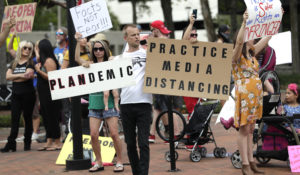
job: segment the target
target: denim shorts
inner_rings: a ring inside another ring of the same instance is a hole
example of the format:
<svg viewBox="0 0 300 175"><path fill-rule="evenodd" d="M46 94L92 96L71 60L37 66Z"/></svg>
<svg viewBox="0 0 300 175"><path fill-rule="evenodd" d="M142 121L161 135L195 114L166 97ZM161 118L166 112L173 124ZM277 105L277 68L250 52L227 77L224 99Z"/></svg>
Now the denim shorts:
<svg viewBox="0 0 300 175"><path fill-rule="evenodd" d="M104 119L112 117L120 117L119 113L116 109L112 108L113 109L109 109L106 111L103 109L98 110L96 109L90 109L89 112L88 116L91 117L92 117L100 119Z"/></svg>

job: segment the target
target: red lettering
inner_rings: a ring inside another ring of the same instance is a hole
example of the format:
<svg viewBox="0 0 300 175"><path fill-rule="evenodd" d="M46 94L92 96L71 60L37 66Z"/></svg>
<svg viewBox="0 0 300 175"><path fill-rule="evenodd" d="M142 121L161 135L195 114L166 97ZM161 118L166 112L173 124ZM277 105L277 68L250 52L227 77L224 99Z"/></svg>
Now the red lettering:
<svg viewBox="0 0 300 175"><path fill-rule="evenodd" d="M16 10L17 6L14 6L12 12L10 16L16 17L16 16L15 13L16 15Z"/></svg>
<svg viewBox="0 0 300 175"><path fill-rule="evenodd" d="M20 17L22 16L23 12L23 7L24 6L20 5L17 12L17 16Z"/></svg>
<svg viewBox="0 0 300 175"><path fill-rule="evenodd" d="M259 4L260 9L264 12L263 13L262 15L260 10L259 15L259 17L261 17L265 16L265 11L263 7L262 8L263 4L261 1Z"/></svg>

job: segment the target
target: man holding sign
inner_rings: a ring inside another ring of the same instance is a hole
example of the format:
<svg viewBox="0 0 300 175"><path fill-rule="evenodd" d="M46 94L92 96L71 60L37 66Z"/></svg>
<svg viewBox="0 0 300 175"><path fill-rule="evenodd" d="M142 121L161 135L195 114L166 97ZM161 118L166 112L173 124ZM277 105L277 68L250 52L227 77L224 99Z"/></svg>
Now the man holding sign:
<svg viewBox="0 0 300 175"><path fill-rule="evenodd" d="M140 47L140 40L139 31L136 25L126 25L123 30L124 34L124 40L127 41L129 47L128 51L125 51L122 56L127 57L133 58L133 73L136 81L136 85L124 88L122 88L121 95L121 114L123 127L124 131L125 139L127 146L128 155L133 175L148 175L150 155L148 139L150 127L150 125L152 118L151 114L152 112L152 94L144 93L143 88L145 70L146 56L146 51ZM138 154L136 146L136 134L138 134L138 142L140 153ZM138 129L138 133L136 133L136 126ZM123 59L121 57L114 59Z"/></svg>

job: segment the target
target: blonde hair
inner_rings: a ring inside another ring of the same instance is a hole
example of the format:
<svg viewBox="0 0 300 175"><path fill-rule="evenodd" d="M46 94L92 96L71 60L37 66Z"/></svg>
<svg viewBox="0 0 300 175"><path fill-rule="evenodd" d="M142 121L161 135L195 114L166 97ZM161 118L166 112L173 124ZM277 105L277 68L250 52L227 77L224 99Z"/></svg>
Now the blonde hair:
<svg viewBox="0 0 300 175"><path fill-rule="evenodd" d="M27 63L27 66L30 62L30 58L31 60L33 49L33 44L31 42L24 40L20 42L18 46L17 53L16 51L16 56L12 64L12 69L14 70L16 67L22 56L22 51L23 47L27 45L28 47L28 44L31 49L30 52L28 56L28 60L29 60Z"/></svg>

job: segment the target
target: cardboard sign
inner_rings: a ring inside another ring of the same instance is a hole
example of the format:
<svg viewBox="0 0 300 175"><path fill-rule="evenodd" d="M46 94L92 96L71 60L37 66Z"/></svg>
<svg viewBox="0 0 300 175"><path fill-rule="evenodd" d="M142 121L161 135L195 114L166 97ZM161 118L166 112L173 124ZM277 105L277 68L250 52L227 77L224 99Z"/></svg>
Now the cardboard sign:
<svg viewBox="0 0 300 175"><path fill-rule="evenodd" d="M111 163L113 160L115 153L114 145L112 139L109 137L99 137L99 141L101 149L101 151L102 161L106 163ZM66 160L71 160L73 157L73 147L72 134L69 133L65 141L61 151L56 161L56 164L60 165L64 165L66 164ZM92 163L93 162L95 161L95 157L91 144L91 137L88 135L84 135L82 136L83 142L83 153L86 159L87 158L91 158Z"/></svg>
<svg viewBox="0 0 300 175"><path fill-rule="evenodd" d="M192 44L188 41L182 40L162 39L148 38L147 59L144 86L144 92L148 93L172 95L180 96L201 97L215 99L228 99L229 92L232 61L233 44L227 44L208 42L197 42L196 44Z"/></svg>
<svg viewBox="0 0 300 175"><path fill-rule="evenodd" d="M246 23L245 34L245 42L258 38L269 36L277 34L281 24L282 16L281 4L280 0L244 0L246 4L249 17Z"/></svg>
<svg viewBox="0 0 300 175"><path fill-rule="evenodd" d="M268 44L275 50L276 56L276 65L292 63L292 47L291 32L289 31L281 33L280 33L272 37Z"/></svg>
<svg viewBox="0 0 300 175"><path fill-rule="evenodd" d="M84 37L86 37L93 34L112 28L112 24L111 21L107 7L105 0L94 0L89 2L88 2L72 8L70 10L72 18L75 28L76 32L80 32L83 36Z"/></svg>
<svg viewBox="0 0 300 175"><path fill-rule="evenodd" d="M100 63L91 64L89 68L86 68L82 66L73 67L73 68L64 69L48 72L48 77L52 100L61 99L76 96L98 92L130 86L135 85L135 80L133 75L132 66L132 58L123 58L116 60L108 61Z"/></svg>
<svg viewBox="0 0 300 175"><path fill-rule="evenodd" d="M16 20L16 25L12 28L10 32L12 33L16 31L18 33L22 33L31 32L32 30L37 3L30 3L26 4L16 5L10 6L6 6L4 12L3 21L9 22L8 21L8 20L10 17L14 17ZM2 23L1 30L2 32L7 24L7 23Z"/></svg>
<svg viewBox="0 0 300 175"><path fill-rule="evenodd" d="M296 146L288 146L288 151L290 164L291 172L300 172L300 146L298 145Z"/></svg>

